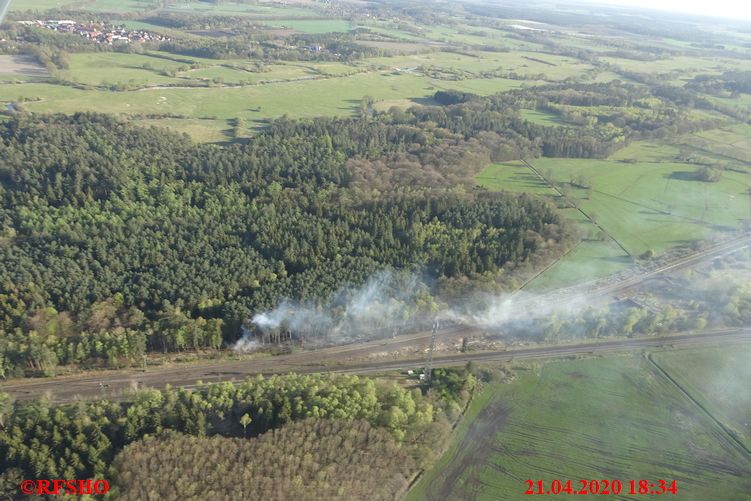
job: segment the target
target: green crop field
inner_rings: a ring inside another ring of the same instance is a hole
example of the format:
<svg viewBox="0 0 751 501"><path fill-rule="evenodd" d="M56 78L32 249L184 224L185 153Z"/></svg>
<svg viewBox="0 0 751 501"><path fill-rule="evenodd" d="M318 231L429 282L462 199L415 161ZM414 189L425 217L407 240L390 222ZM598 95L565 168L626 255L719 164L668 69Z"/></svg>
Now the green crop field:
<svg viewBox="0 0 751 501"><path fill-rule="evenodd" d="M154 1L146 0L96 0L90 3L85 3L85 9L94 12L121 13L141 12L151 10L159 7L159 3ZM77 2L72 6L76 7L82 4L82 2Z"/></svg>
<svg viewBox="0 0 751 501"><path fill-rule="evenodd" d="M521 117L526 120L536 124L547 126L558 126L562 125L561 120L556 116L549 113L542 112L540 111L523 109L521 112Z"/></svg>
<svg viewBox="0 0 751 501"><path fill-rule="evenodd" d="M153 85L176 84L180 80L161 74L166 70L176 70L185 64L168 59L146 55L109 52L85 53L71 55L68 69L60 72L59 76L64 79L91 85L122 83L132 82L141 85ZM107 68L106 72L102 72L102 68Z"/></svg>
<svg viewBox="0 0 751 501"><path fill-rule="evenodd" d="M570 208L561 210L561 215L565 218L575 221L579 227L583 240L566 255L528 283L525 288L529 290L547 290L604 277L620 271L634 262L611 238L598 238L599 229L578 210ZM557 198L557 193L540 179L534 172L521 162L511 162L502 164L491 164L476 176L478 183L488 189L531 193Z"/></svg>
<svg viewBox="0 0 751 501"><path fill-rule="evenodd" d="M167 5L168 10L176 12L198 13L206 15L240 15L249 16L260 19L273 17L273 18L290 16L301 17L317 16L318 15L314 10L305 8L298 6L288 6L248 3L193 1L184 1Z"/></svg>
<svg viewBox="0 0 751 501"><path fill-rule="evenodd" d="M732 440L713 418L687 397L644 356L634 355L546 363L531 370L517 370L518 376L513 382L488 386L472 404L455 434L450 447L435 467L426 473L406 498L411 501L427 499L506 500L526 499L527 479L543 480L549 488L552 480L573 480L574 486L579 488L579 479L620 479L625 485L624 493L607 499L638 499L627 493L630 479L677 480L678 499L699 501L709 499L742 500L751 492L751 457ZM695 367L692 362L707 363L707 374L716 360L675 352L675 363L683 367ZM739 357L723 359L729 351L717 351L717 357L728 362L730 371L740 368ZM563 499L567 496L545 496L550 499Z"/></svg>
<svg viewBox="0 0 751 501"><path fill-rule="evenodd" d="M603 57L602 60L628 70L641 72L654 73L667 73L673 71L679 72L685 74L718 74L725 70L742 69L745 63L741 60L725 58L706 58L681 56L646 62L630 59Z"/></svg>
<svg viewBox="0 0 751 501"><path fill-rule="evenodd" d="M474 74L478 77L481 72L486 72L498 70L514 72L535 77L540 74L551 80L562 80L569 77L580 75L586 71L592 69L591 65L583 63L573 58L548 54L541 55L537 53L521 51L516 52L492 52L478 51L457 53L453 52L439 51L413 55L370 59L373 63L395 68L435 67L447 70L457 70Z"/></svg>
<svg viewBox="0 0 751 501"><path fill-rule="evenodd" d="M743 345L728 349L716 348L658 352L652 358L664 369L695 399L712 414L716 416L745 443L746 447L751 448L751 392L748 387L751 380L751 346Z"/></svg>
<svg viewBox="0 0 751 501"><path fill-rule="evenodd" d="M263 71L251 71L252 63L261 64L261 61L239 60L213 60L189 57L179 58L160 52L133 54L114 52L91 53L71 54L69 68L58 72L59 77L68 81L90 85L113 84L129 84L141 86L153 86L166 85L179 86L209 80L219 79L228 84L242 84L250 85L266 82L294 80L308 77L339 76L366 71L364 69L342 63L324 62L287 63L263 65ZM190 64L200 65L195 69L188 68ZM172 72L175 76L165 76L166 71ZM101 72L103 67L109 70L105 73Z"/></svg>
<svg viewBox="0 0 751 501"><path fill-rule="evenodd" d="M554 196L556 195L555 191L547 184L540 179L534 172L521 162L511 162L500 164L490 164L476 176L477 181L483 186L492 190L505 190L517 192L523 192Z"/></svg>
<svg viewBox="0 0 751 501"><path fill-rule="evenodd" d="M741 228L751 215L750 180L745 172L724 171L719 182L709 183L693 179L697 166L674 161L680 150L677 145L638 141L619 151L608 160L541 158L529 161L538 169L549 174L560 189L564 189L581 210L567 209L564 214L577 222L584 240L573 250L527 285L530 290L544 290L603 277L621 270L633 263L633 259L649 249L660 252L698 238L715 236L720 232ZM480 185L492 190L506 190L557 196L533 171L519 162L490 165L475 177ZM724 145L740 156L746 150L749 125L739 125L699 134L716 149ZM581 175L592 186L590 191L569 186L569 181ZM592 219L604 228L606 236L593 224Z"/></svg>
<svg viewBox="0 0 751 501"><path fill-rule="evenodd" d="M177 119L168 118L164 119L141 119L134 122L139 125L148 127L149 126L166 127L176 132L188 134L194 141L205 142L221 143L229 140L228 134L231 130L231 126L228 120L194 119Z"/></svg>

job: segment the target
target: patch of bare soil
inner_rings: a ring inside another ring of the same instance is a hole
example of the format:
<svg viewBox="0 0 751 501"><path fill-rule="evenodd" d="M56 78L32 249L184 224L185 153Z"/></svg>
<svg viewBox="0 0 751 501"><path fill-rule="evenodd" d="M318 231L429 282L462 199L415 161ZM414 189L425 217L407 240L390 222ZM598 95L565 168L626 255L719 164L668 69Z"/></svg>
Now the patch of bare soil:
<svg viewBox="0 0 751 501"><path fill-rule="evenodd" d="M28 56L16 55L0 55L0 75L36 76L48 76L48 73L44 67L40 65L32 58Z"/></svg>

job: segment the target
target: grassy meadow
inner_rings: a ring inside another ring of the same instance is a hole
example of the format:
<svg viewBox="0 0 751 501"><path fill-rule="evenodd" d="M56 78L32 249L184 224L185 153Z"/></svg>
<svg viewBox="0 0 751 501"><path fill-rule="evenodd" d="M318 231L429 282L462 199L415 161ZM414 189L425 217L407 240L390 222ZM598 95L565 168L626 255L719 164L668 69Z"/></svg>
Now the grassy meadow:
<svg viewBox="0 0 751 501"><path fill-rule="evenodd" d="M591 194L585 189L572 189L572 197L587 214L599 223L632 255L636 256L648 250L661 251L691 240L710 237L721 231L738 228L749 216L749 199L748 192L751 182L747 174L736 172L725 172L718 183L707 183L694 179L696 166L673 162L624 164L614 160L562 159L535 159L533 163L536 168L551 170L556 182L565 182L582 175L591 185Z"/></svg>
<svg viewBox="0 0 751 501"><path fill-rule="evenodd" d="M153 87L124 91L113 91L100 88L84 89L49 82L21 83L0 86L0 102L24 100L26 109L35 112L56 112L95 111L122 115L176 115L193 119L226 119L239 117L260 126L268 119L286 115L299 118L322 116L349 116L356 112L362 99L367 96L380 100L425 100L441 89L455 89L487 95L520 86L522 82L517 80L471 79L453 82L432 79L411 73L364 71L338 63L326 63L306 65L273 65L268 72L253 73L226 67L181 71L171 78L162 74L163 69L182 67L183 63L141 55L126 55L112 73L97 71L97 61L112 59L114 54L84 54L73 59L76 68L66 75L83 83L94 85L125 83L147 84ZM256 79L256 84L239 87L181 87L181 81L207 79L211 74L221 76L227 84ZM154 69L143 69L144 62L151 64ZM346 72L356 72L352 75L335 76Z"/></svg>
<svg viewBox="0 0 751 501"><path fill-rule="evenodd" d="M712 238L729 231L741 228L751 215L751 180L743 169L723 171L721 179L713 184L695 179L697 166L675 160L685 146L676 144L641 141L632 144L607 159L538 158L529 161L537 170L546 174L580 209L566 209L562 213L579 224L583 241L567 255L525 286L533 290L548 289L606 276L624 269L648 249L659 252L703 238ZM525 192L556 198L557 194L521 161L502 164L491 164L476 177L479 184L489 189ZM679 138L677 142L687 143L704 156L726 159L751 154L747 135L751 128L747 125L737 125ZM584 178L591 189L576 188L569 183L575 178ZM707 143L701 151L697 150L701 138ZM606 236L593 222L605 229Z"/></svg>

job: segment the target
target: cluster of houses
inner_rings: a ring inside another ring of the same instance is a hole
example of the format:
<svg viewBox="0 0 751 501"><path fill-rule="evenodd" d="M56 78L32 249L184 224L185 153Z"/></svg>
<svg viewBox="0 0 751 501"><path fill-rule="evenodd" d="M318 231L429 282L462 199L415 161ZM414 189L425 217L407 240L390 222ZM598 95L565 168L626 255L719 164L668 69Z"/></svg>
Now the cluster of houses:
<svg viewBox="0 0 751 501"><path fill-rule="evenodd" d="M19 23L26 25L44 28L59 32L76 34L89 39L97 43L107 44L120 43L136 43L156 41L169 41L168 37L158 34L142 30L130 30L120 26L108 26L101 24L84 24L71 20L36 20L34 21L19 21Z"/></svg>

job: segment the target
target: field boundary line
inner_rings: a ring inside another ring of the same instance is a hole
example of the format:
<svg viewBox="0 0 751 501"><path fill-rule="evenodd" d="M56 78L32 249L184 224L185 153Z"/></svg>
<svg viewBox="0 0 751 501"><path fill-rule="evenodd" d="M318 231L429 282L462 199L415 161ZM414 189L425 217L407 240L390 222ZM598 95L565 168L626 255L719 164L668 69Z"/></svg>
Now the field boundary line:
<svg viewBox="0 0 751 501"><path fill-rule="evenodd" d="M723 423L716 417L679 383L661 366L653 359L652 353L648 353L645 357L651 364L655 368L690 401L707 415L725 434L730 440L730 442L738 448L742 455L751 461L751 449L747 446Z"/></svg>
<svg viewBox="0 0 751 501"><path fill-rule="evenodd" d="M559 263L567 256L579 247L586 240L582 239L570 248L563 254L558 257L541 270L525 281L517 290L522 290L539 277Z"/></svg>
<svg viewBox="0 0 751 501"><path fill-rule="evenodd" d="M553 183L548 180L531 164L525 159L520 160L526 165L546 184L557 193L561 198L567 202L584 216L589 222L602 231L622 249L629 257L633 258L633 255L625 248L623 244L616 239L603 227L592 218L576 204L572 203Z"/></svg>

